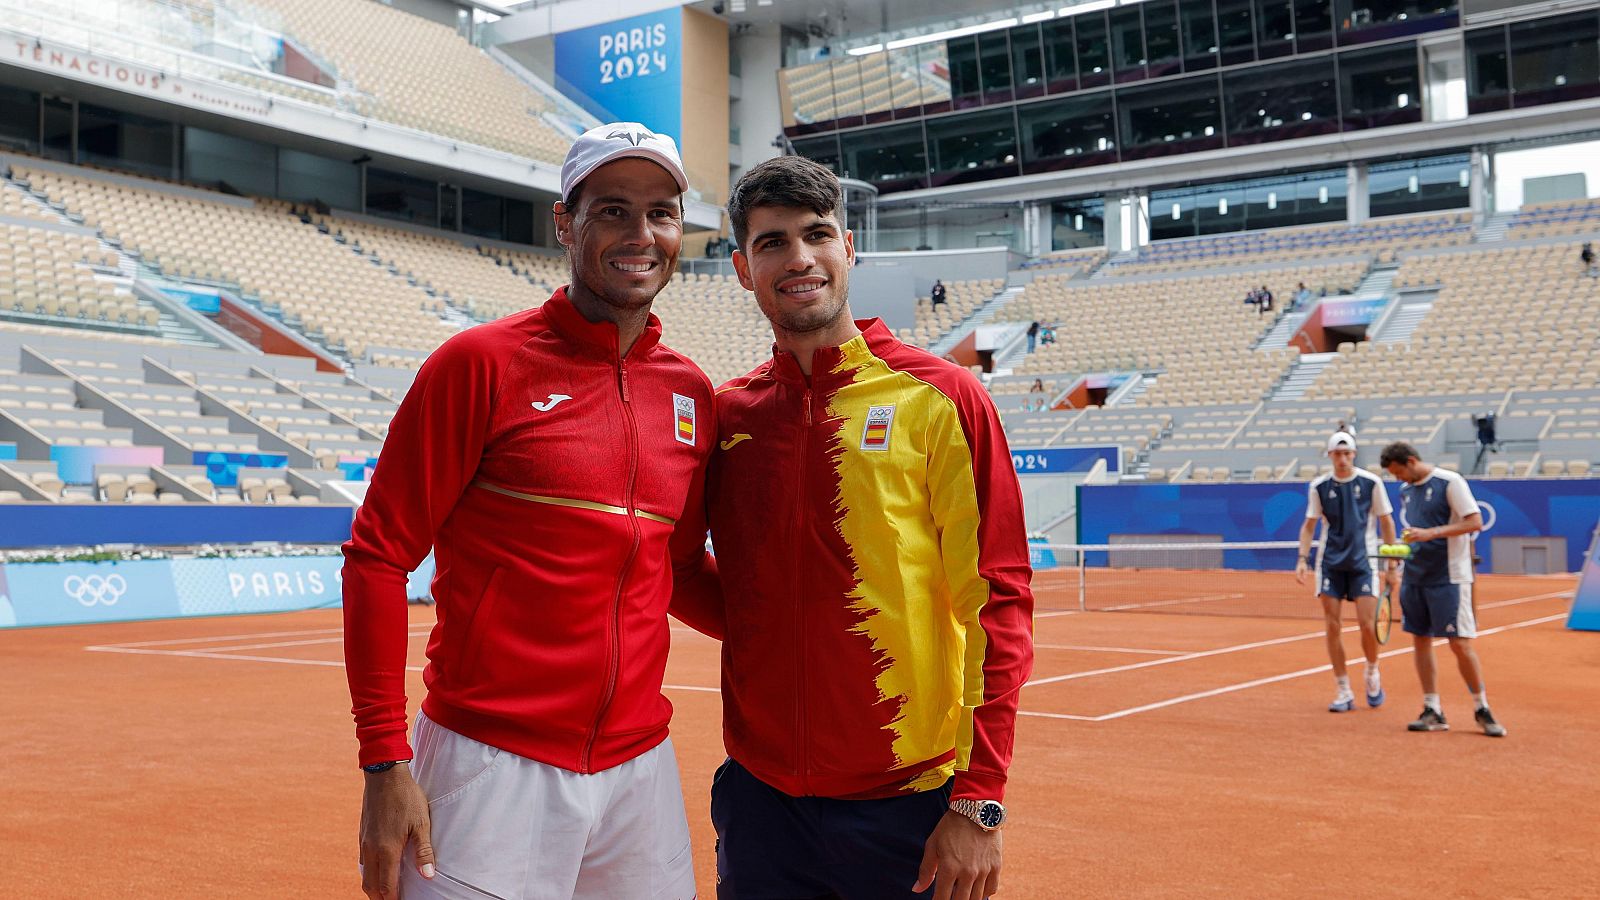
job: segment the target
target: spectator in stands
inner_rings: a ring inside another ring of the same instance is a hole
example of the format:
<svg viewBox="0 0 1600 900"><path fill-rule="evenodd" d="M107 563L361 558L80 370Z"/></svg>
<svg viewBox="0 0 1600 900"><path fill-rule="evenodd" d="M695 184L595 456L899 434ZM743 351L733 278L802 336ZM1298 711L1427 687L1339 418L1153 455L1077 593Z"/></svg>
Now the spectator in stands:
<svg viewBox="0 0 1600 900"><path fill-rule="evenodd" d="M1306 286L1304 282L1298 283L1298 288L1289 308L1291 312L1307 307L1315 300L1315 294Z"/></svg>
<svg viewBox="0 0 1600 900"><path fill-rule="evenodd" d="M363 891L374 900L434 900L464 896L528 896L523 873L538 871L538 895L634 897L648 884L652 896L685 900L695 893L687 824L668 727L671 706L660 695L669 635L668 602L697 589L716 596L714 570L706 556L702 487L714 435L711 384L692 362L660 345L661 323L649 310L678 263L687 180L674 142L633 122L593 128L575 141L562 168L562 196L553 209L557 239L568 250L572 280L541 306L459 333L430 355L398 410L344 554L345 657L365 783L360 832ZM433 548L443 577L433 584L440 617L428 645L427 688L412 743L406 737L407 578Z"/></svg>
<svg viewBox="0 0 1600 900"><path fill-rule="evenodd" d="M930 308L935 307L946 302L947 296L947 290L940 280L935 280L930 292Z"/></svg>
<svg viewBox="0 0 1600 900"><path fill-rule="evenodd" d="M1256 289L1252 288L1247 293L1243 301L1245 304L1259 307L1260 300L1259 293Z"/></svg>
<svg viewBox="0 0 1600 900"><path fill-rule="evenodd" d="M1586 270L1586 274L1591 277L1600 277L1600 267L1597 267L1596 261L1597 257L1593 247L1592 242L1585 242L1582 246L1580 254L1580 258Z"/></svg>
<svg viewBox="0 0 1600 900"><path fill-rule="evenodd" d="M1043 323L1039 335L1039 343L1042 345L1048 345L1056 343L1056 329L1054 323Z"/></svg>
<svg viewBox="0 0 1600 900"><path fill-rule="evenodd" d="M1274 301L1274 296L1267 286L1262 285L1258 293L1258 314L1264 314L1272 310Z"/></svg>
<svg viewBox="0 0 1600 900"><path fill-rule="evenodd" d="M1032 353L1036 349L1037 339L1042 326L1039 321L1035 320L1030 325L1027 332L1027 337L1028 341L1027 352Z"/></svg>

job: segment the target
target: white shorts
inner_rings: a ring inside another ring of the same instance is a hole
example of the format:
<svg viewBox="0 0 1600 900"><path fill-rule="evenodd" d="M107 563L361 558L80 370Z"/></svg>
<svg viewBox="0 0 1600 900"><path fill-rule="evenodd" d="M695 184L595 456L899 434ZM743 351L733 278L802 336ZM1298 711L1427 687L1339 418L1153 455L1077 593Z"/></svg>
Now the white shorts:
<svg viewBox="0 0 1600 900"><path fill-rule="evenodd" d="M402 900L692 900L696 894L689 835L675 756L670 740L631 761L588 776L537 762L473 740L440 726L418 712L414 732L412 773L429 802L436 872L431 882L418 874L411 843L401 866Z"/></svg>

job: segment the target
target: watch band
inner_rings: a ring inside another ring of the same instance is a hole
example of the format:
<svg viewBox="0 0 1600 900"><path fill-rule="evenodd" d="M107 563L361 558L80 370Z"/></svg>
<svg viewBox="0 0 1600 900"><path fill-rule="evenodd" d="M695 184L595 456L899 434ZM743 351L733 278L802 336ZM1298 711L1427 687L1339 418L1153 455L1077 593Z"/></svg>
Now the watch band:
<svg viewBox="0 0 1600 900"><path fill-rule="evenodd" d="M389 770L402 763L409 763L411 760L396 760L361 766L362 770L369 774L378 774Z"/></svg>
<svg viewBox="0 0 1600 900"><path fill-rule="evenodd" d="M1005 807L997 801L987 800L958 799L950 802L949 809L969 819L985 831L994 831L1003 825L1006 819Z"/></svg>

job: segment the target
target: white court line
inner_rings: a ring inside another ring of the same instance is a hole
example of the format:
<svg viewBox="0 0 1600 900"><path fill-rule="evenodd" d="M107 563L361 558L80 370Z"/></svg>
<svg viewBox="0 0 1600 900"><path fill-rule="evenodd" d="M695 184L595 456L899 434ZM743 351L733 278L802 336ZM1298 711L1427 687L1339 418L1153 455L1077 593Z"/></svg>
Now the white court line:
<svg viewBox="0 0 1600 900"><path fill-rule="evenodd" d="M1030 687L1169 664L1305 640L1325 637L1325 629L1288 636L1236 645L1118 666L1061 675L1031 680L1025 686ZM1561 591L1479 605L1480 611L1531 602L1538 600L1569 596L1571 591ZM1359 630L1357 625L1344 627L1343 632L1348 633Z"/></svg>
<svg viewBox="0 0 1600 900"><path fill-rule="evenodd" d="M100 652L245 661L344 668L344 660L322 660L246 655L190 650L179 650L124 646L90 646L83 649L93 652ZM663 689L710 693L720 693L720 687L671 684L663 684ZM406 672L423 672L423 666L406 666Z"/></svg>
<svg viewBox="0 0 1600 900"><path fill-rule="evenodd" d="M1162 655L1181 655L1190 651L1130 648L1041 643L1036 643L1032 646L1036 648L1062 650L1125 653L1130 654Z"/></svg>
<svg viewBox="0 0 1600 900"><path fill-rule="evenodd" d="M1331 664L1326 664L1280 675L1267 677L1173 698L1094 717L1089 717L1088 721L1103 722L1229 693L1331 671ZM1478 638L1515 629L1553 622L1567 617L1566 612L1528 620L1479 631ZM1379 654L1380 659L1414 653L1414 646L1387 651ZM1019 714L1051 718L1071 718L1058 714L1023 712ZM1447 644L1446 638L1434 641L1434 647Z"/></svg>
<svg viewBox="0 0 1600 900"><path fill-rule="evenodd" d="M1236 592L1224 594L1206 595L1167 600L1125 604L1102 607L1096 607L1096 611L1124 611L1157 608L1196 603L1213 602L1243 599L1246 595Z"/></svg>
<svg viewBox="0 0 1600 900"><path fill-rule="evenodd" d="M1041 619L1082 614L1084 610L1073 609L1068 610L1056 610L1034 614L1034 619Z"/></svg>
<svg viewBox="0 0 1600 900"><path fill-rule="evenodd" d="M128 647L146 647L165 646L213 641L256 639L272 637L296 637L308 635L336 634L344 631L343 627L308 630L255 633L184 638L121 643L103 646Z"/></svg>
<svg viewBox="0 0 1600 900"><path fill-rule="evenodd" d="M219 653L243 650L266 649L285 647L306 646L332 644L342 644L345 639L341 636L332 638L325 638L237 645L229 645L201 648L204 652ZM431 632L431 628L427 631L408 631L408 637L412 638L428 636Z"/></svg>
<svg viewBox="0 0 1600 900"><path fill-rule="evenodd" d="M1018 716L1031 716L1040 719L1069 719L1082 722L1107 722L1140 713L1148 713L1154 709L1160 709L1210 697L1218 697L1224 693L1232 693L1279 682L1333 671L1333 665L1322 665L1276 676L1265 677L1213 689L1149 703L1096 716L1074 716L1064 713L1036 713L1027 709L1018 709ZM1484 629L1478 632L1478 637L1484 637L1518 628L1526 628L1567 618L1565 611L1551 615ZM1402 647L1377 654L1380 661L1416 652L1414 647ZM1532 599L1549 599L1549 597L1521 597L1512 601L1502 601L1497 604L1485 604L1484 610L1505 605L1524 604ZM1436 648L1449 643L1441 637L1434 644Z"/></svg>

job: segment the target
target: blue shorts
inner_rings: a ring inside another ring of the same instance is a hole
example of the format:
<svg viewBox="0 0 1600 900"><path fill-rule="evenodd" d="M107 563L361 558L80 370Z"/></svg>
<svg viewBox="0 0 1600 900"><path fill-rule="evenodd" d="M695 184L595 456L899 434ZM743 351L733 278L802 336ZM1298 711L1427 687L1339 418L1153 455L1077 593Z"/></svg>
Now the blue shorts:
<svg viewBox="0 0 1600 900"><path fill-rule="evenodd" d="M1379 580L1370 564L1359 568L1337 569L1319 568L1318 594L1354 602L1360 596L1377 596Z"/></svg>
<svg viewBox="0 0 1600 900"><path fill-rule="evenodd" d="M760 781L739 763L729 759L717 770L711 792L711 817L716 832L717 896L720 900L887 900L933 897L933 887L922 893L913 893L927 840L947 810L951 794L951 782L937 789L883 799L855 800L790 796Z"/></svg>
<svg viewBox="0 0 1600 900"><path fill-rule="evenodd" d="M1400 604L1403 617L1403 630L1414 635L1444 638L1476 638L1476 626L1472 600L1472 584L1419 584L1407 579L1402 582L1400 593Z"/></svg>

